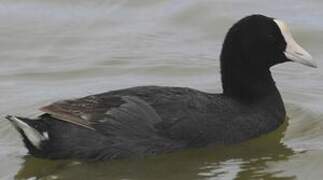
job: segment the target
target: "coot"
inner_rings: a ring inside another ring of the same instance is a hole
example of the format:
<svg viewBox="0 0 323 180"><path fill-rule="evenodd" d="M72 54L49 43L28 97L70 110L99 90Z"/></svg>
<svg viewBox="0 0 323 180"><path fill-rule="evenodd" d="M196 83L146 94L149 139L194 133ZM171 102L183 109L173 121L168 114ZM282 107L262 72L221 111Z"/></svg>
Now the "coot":
<svg viewBox="0 0 323 180"><path fill-rule="evenodd" d="M309 54L295 42L285 23L277 19L260 15L251 15L240 20L231 27L225 38L220 58L223 93L219 94L214 94L183 87L142 86L107 92L76 99L59 101L39 109L45 113L34 119L12 116L7 116L7 118L22 136L24 144L32 155L39 157L54 159L76 158L81 159L104 160L120 158L137 157L168 152L186 148L201 147L211 145L237 143L256 137L274 130L284 121L286 114L282 99L270 72L270 67L280 63L291 61L314 67L316 66Z"/></svg>

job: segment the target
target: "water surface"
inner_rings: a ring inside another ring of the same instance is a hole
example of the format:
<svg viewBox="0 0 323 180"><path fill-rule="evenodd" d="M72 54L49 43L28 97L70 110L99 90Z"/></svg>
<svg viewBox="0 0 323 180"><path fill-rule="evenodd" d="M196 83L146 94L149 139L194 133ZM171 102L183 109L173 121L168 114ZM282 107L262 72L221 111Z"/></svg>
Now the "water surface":
<svg viewBox="0 0 323 180"><path fill-rule="evenodd" d="M274 1L254 0L150 0L95 0L91 1L75 0L50 1L46 0L2 0L0 6L0 179L129 179L133 180L170 179L272 179L321 179L323 172L323 73L322 68L323 50L323 3L318 0L303 1L299 0ZM253 13L258 13L280 18L287 22L296 40L312 54L320 68L313 69L300 65L288 63L272 68L273 75L282 94L289 118L287 122L275 132L238 145L191 150L137 160L120 160L107 162L53 161L25 156L27 152L13 128L3 117L7 114L14 114L32 117L39 114L38 107L60 99L78 97L120 88L142 85L161 85L186 86L210 92L221 92L219 70L219 55L223 39L228 28L240 18Z"/></svg>

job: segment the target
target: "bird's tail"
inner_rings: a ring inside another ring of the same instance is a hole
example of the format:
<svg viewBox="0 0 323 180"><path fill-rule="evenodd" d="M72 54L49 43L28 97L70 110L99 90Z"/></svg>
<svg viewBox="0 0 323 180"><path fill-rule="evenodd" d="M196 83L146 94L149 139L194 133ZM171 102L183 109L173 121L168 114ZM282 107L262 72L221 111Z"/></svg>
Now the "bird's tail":
<svg viewBox="0 0 323 180"><path fill-rule="evenodd" d="M46 129L45 124L42 123L42 121L36 120L20 117L8 115L6 117L15 128L21 135L23 139L23 141L31 154L32 154L36 153L40 151L43 143L49 140L49 138L48 133Z"/></svg>

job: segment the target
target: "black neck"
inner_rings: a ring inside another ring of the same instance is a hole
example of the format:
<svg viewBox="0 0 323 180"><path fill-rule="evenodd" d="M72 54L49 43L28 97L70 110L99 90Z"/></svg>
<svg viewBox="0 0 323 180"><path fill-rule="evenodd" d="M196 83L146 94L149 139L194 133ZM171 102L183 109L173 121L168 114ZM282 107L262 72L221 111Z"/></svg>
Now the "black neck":
<svg viewBox="0 0 323 180"><path fill-rule="evenodd" d="M270 96L276 96L280 99L280 96L270 72L269 68L264 65L260 64L255 65L249 62L264 62L256 59L257 55L252 57L248 56L249 57L244 56L240 47L233 43L230 43L230 39L226 39L223 45L223 48L221 54L221 72L222 78L223 94L230 97L237 98L243 101L254 102L260 99Z"/></svg>

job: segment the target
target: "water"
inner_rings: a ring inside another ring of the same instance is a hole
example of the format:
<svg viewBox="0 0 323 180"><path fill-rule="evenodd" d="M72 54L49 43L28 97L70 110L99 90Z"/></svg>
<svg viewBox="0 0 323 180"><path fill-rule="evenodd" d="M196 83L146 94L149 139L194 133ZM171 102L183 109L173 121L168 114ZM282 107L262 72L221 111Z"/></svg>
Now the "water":
<svg viewBox="0 0 323 180"><path fill-rule="evenodd" d="M321 179L323 163L323 46L322 2L318 0L288 0L284 1L244 0L156 0L152 1L142 0L77 1L11 0L2 0L0 4L0 137L0 179L129 179L133 180L168 179L259 179L263 178L270 179ZM210 92L220 92L219 54L224 36L230 25L242 17L253 13L258 13L280 18L287 21L296 40L312 54L320 68L313 69L300 65L288 63L272 68L274 77L281 92L288 112L289 120L279 129L272 133L241 144L223 147L190 150L143 159L121 160L106 162L55 161L46 160L25 156L27 152L13 128L3 117L7 114L13 114L29 116L39 115L37 108L60 99L78 97L120 88L141 85L160 85L187 86Z"/></svg>

